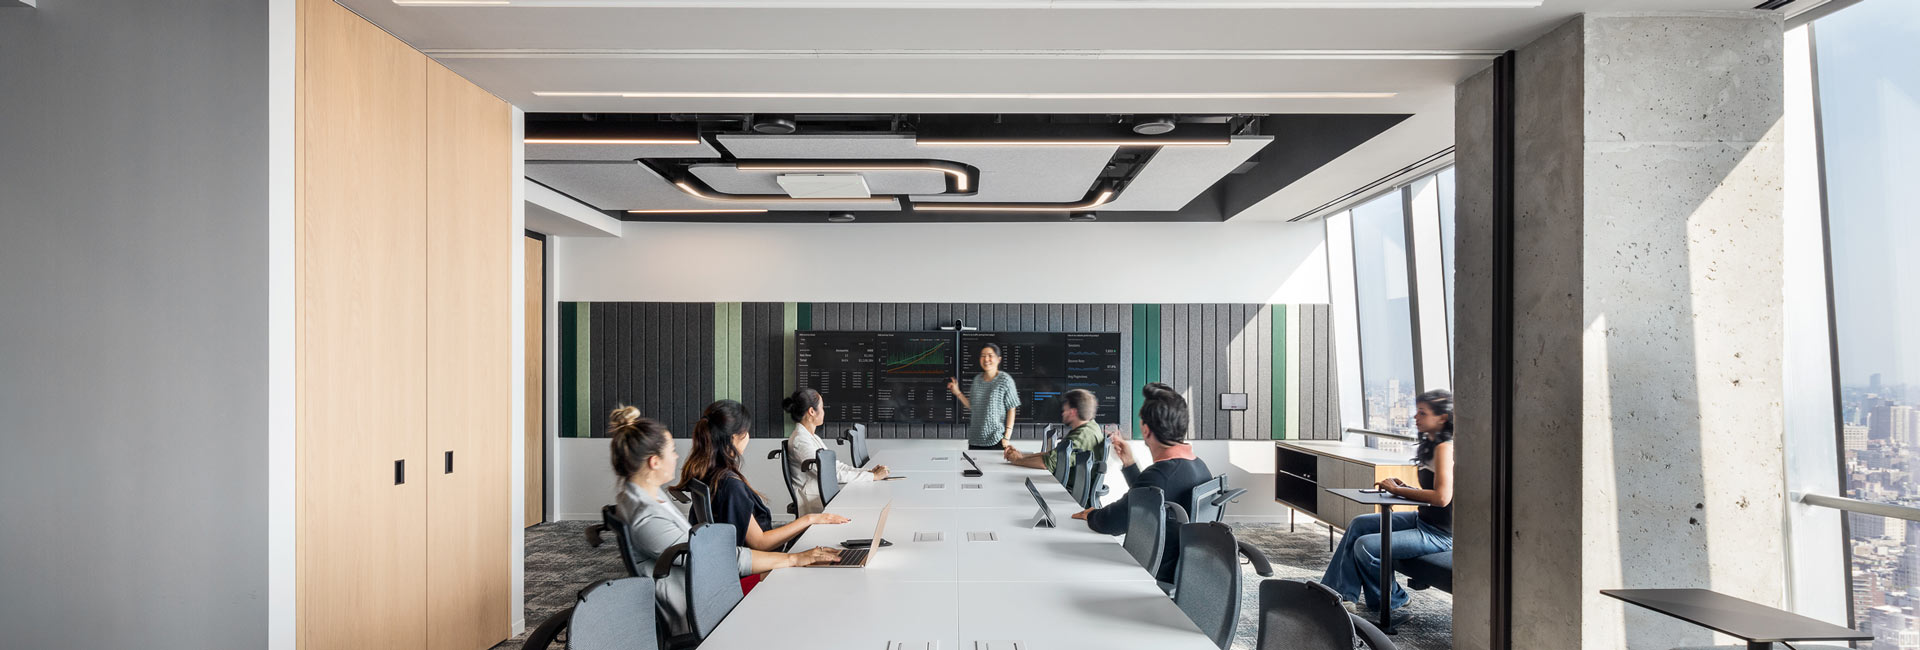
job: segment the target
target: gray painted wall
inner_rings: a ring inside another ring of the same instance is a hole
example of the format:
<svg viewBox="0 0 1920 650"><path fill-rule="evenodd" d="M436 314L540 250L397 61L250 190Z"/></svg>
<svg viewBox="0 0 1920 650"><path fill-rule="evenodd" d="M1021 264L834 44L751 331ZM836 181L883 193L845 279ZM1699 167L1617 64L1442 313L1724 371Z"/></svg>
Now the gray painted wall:
<svg viewBox="0 0 1920 650"><path fill-rule="evenodd" d="M0 303L0 521L0 637L9 648L148 648L263 647L267 645L268 9L264 2L58 2L0 10Z"/></svg>

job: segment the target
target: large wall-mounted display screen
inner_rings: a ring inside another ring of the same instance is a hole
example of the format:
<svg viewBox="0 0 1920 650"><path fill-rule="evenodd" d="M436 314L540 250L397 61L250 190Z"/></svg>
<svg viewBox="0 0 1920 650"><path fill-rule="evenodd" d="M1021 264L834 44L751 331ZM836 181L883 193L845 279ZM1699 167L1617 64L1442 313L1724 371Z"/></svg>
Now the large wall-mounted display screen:
<svg viewBox="0 0 1920 650"><path fill-rule="evenodd" d="M796 368L800 385L821 391L833 422L964 423L965 411L945 389L948 378L958 378L964 391L978 373L978 350L987 342L997 343L1003 351L1001 370L1013 376L1023 400L1016 417L1027 422L1057 422L1059 394L1078 387L1092 391L1099 399L1103 414L1119 411L1121 340L1120 333L981 332L796 331Z"/></svg>

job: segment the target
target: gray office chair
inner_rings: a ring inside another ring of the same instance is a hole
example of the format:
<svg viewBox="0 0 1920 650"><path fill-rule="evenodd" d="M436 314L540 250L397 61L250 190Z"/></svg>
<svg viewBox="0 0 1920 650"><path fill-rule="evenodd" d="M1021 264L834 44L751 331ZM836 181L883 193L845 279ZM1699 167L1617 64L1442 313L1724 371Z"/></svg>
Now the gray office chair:
<svg viewBox="0 0 1920 650"><path fill-rule="evenodd" d="M636 556L630 540L630 524L618 515L617 506L610 504L602 507L602 523L588 528L586 534L589 545L596 548L603 544L603 533L610 531L614 533L618 551L630 577L645 575L640 570L635 560Z"/></svg>
<svg viewBox="0 0 1920 650"><path fill-rule="evenodd" d="M1071 489L1072 474L1075 458L1075 454L1068 440L1061 438L1050 447L1061 461L1056 463L1052 471L1053 476L1061 485Z"/></svg>
<svg viewBox="0 0 1920 650"><path fill-rule="evenodd" d="M1158 573L1165 542L1166 508L1164 493L1160 488L1148 486L1129 490L1125 496L1128 506L1128 527L1123 542L1123 548L1151 574Z"/></svg>
<svg viewBox="0 0 1920 650"><path fill-rule="evenodd" d="M1190 500L1186 507L1193 523L1205 523L1223 521L1226 505L1247 493L1247 489L1230 489L1227 484L1225 475L1220 475L1195 487Z"/></svg>
<svg viewBox="0 0 1920 650"><path fill-rule="evenodd" d="M1351 650L1362 645L1371 650L1397 650L1391 640L1368 620L1350 613L1342 606L1337 593L1317 582L1282 579L1261 581L1258 598L1260 615L1257 642L1257 650Z"/></svg>
<svg viewBox="0 0 1920 650"><path fill-rule="evenodd" d="M652 612L655 608L655 581L649 577L629 577L594 583L579 592L576 604L551 616L530 634L523 646L523 650L547 650L563 630L567 636L563 647L567 650L657 650L660 646L655 616L635 615L636 612Z"/></svg>
<svg viewBox="0 0 1920 650"><path fill-rule="evenodd" d="M772 460L778 460L784 482L791 501L786 508L788 514L798 516L798 501L800 494L794 489L793 469L781 456L788 453L787 440L783 440L779 447L769 452L767 459Z"/></svg>
<svg viewBox="0 0 1920 650"><path fill-rule="evenodd" d="M1049 424L1044 427L1041 436L1041 443L1040 448L1042 451L1053 448L1062 436L1062 426L1058 424Z"/></svg>
<svg viewBox="0 0 1920 650"><path fill-rule="evenodd" d="M698 479L689 479L687 494L690 501L690 506L688 514L689 522L694 525L706 524L714 521L711 504L712 496L711 488L705 483Z"/></svg>
<svg viewBox="0 0 1920 650"><path fill-rule="evenodd" d="M1241 580L1236 554L1237 544L1230 529L1222 523L1184 524L1180 530L1181 548L1174 581L1173 602L1222 650L1230 645L1239 616ZM1134 493L1130 490L1128 498L1132 500Z"/></svg>
<svg viewBox="0 0 1920 650"><path fill-rule="evenodd" d="M1104 481L1106 473L1106 459L1096 449L1075 453L1076 465L1073 471L1074 484L1068 488L1082 508L1099 507L1099 498L1107 493Z"/></svg>
<svg viewBox="0 0 1920 650"><path fill-rule="evenodd" d="M1255 573L1262 577L1271 577L1275 575L1269 560L1259 548L1236 538L1235 543L1236 551L1252 566ZM1170 531L1178 531L1183 526L1189 523L1187 511L1175 502L1166 504L1168 522L1166 527ZM1175 547L1179 534L1168 534L1168 542L1163 553L1179 552ZM1171 596L1176 590L1176 584L1163 582L1158 585ZM1218 522L1191 522L1195 523L1220 523ZM1176 559L1176 571L1179 566Z"/></svg>
<svg viewBox="0 0 1920 650"><path fill-rule="evenodd" d="M689 534L689 541L669 547L656 561L652 574L655 580L670 579L672 567L677 563L684 563L688 611L676 613L685 617L691 632L667 639L667 647L675 649L693 647L706 637L744 597L738 573L737 549L735 545L735 529L731 524L709 524L695 525Z"/></svg>
<svg viewBox="0 0 1920 650"><path fill-rule="evenodd" d="M837 477L837 455L833 450L824 448L817 451L815 459L804 461L802 467L803 471L813 472L817 478L823 508L833 500L841 489Z"/></svg>
<svg viewBox="0 0 1920 650"><path fill-rule="evenodd" d="M845 430L836 443L850 446L849 464L855 467L863 467L871 460L868 453L866 429L865 424L856 424Z"/></svg>

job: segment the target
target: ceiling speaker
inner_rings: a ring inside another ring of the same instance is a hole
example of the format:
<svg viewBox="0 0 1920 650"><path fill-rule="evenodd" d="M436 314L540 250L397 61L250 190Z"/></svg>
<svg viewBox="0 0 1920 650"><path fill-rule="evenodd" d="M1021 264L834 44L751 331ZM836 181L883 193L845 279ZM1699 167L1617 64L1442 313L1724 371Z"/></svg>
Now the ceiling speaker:
<svg viewBox="0 0 1920 650"><path fill-rule="evenodd" d="M1176 124L1171 116L1152 116L1137 122L1132 126L1132 132L1143 135L1162 135L1175 130Z"/></svg>
<svg viewBox="0 0 1920 650"><path fill-rule="evenodd" d="M837 212L828 214L827 221L837 223L852 222L856 220L856 216L852 213L848 212Z"/></svg>
<svg viewBox="0 0 1920 650"><path fill-rule="evenodd" d="M798 129L795 119L790 115L765 115L756 117L751 128L758 133L772 135L782 135L795 133Z"/></svg>

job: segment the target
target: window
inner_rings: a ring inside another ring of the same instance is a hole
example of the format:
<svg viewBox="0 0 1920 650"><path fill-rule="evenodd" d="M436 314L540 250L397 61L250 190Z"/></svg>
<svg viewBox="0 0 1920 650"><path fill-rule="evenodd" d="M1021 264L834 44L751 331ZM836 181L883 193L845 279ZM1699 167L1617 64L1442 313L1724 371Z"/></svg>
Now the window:
<svg viewBox="0 0 1920 650"><path fill-rule="evenodd" d="M1453 301L1455 282L1455 189L1454 168L1449 168L1440 172L1436 177L1437 186L1441 260L1443 269L1448 357L1452 356L1454 324L1454 310Z"/></svg>
<svg viewBox="0 0 1920 650"><path fill-rule="evenodd" d="M1405 204L1402 192L1393 191L1352 209L1355 300L1359 331L1362 394L1367 430L1412 435L1413 396L1418 386L1415 374L1411 303L1408 283Z"/></svg>
<svg viewBox="0 0 1920 650"><path fill-rule="evenodd" d="M1906 0L1869 0L1816 21L1813 32L1814 66L1825 189L1837 378L1840 387L1839 444L1842 458L1840 487L1846 497L1920 507L1920 254L1920 205L1913 197L1912 181L1920 171L1920 65L1920 4ZM1920 598L1920 524L1858 513L1850 517L1847 543L1855 624L1876 633L1875 648L1920 648L1920 621L1915 610Z"/></svg>

